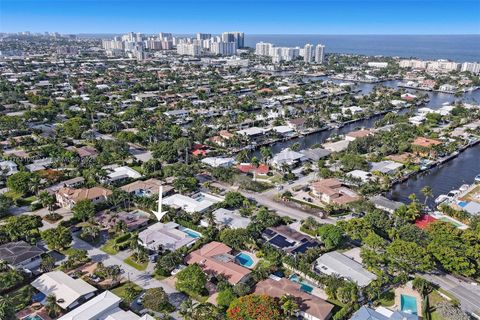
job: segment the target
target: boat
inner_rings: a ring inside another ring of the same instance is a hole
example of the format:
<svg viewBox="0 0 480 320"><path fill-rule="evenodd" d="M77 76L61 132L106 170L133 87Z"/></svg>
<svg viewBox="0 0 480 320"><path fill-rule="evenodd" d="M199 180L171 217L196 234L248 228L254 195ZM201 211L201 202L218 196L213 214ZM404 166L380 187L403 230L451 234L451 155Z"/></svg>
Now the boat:
<svg viewBox="0 0 480 320"><path fill-rule="evenodd" d="M450 199L450 197L446 195L442 194L443 195L439 195L435 200L435 203L438 204L440 204L444 202L449 199Z"/></svg>
<svg viewBox="0 0 480 320"><path fill-rule="evenodd" d="M462 192L463 192L467 190L470 186L468 184L464 184L458 189Z"/></svg>
<svg viewBox="0 0 480 320"><path fill-rule="evenodd" d="M447 195L448 197L453 198L459 195L462 192L459 190L451 190Z"/></svg>
<svg viewBox="0 0 480 320"><path fill-rule="evenodd" d="M480 183L480 174L478 174L474 179L474 180L476 183Z"/></svg>

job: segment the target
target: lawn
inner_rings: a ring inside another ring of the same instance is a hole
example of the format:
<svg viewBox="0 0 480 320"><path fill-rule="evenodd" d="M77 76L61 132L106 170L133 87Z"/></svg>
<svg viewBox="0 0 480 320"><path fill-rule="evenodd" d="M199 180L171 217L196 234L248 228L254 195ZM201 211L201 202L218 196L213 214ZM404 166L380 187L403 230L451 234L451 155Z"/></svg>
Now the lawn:
<svg viewBox="0 0 480 320"><path fill-rule="evenodd" d="M148 261L147 261L143 263L138 263L134 261L133 260L131 256L124 260L125 263L140 271L142 271L146 270L148 263Z"/></svg>
<svg viewBox="0 0 480 320"><path fill-rule="evenodd" d="M116 248L115 250L115 239L109 239L100 249L106 253L110 255L115 255L119 252L118 251Z"/></svg>
<svg viewBox="0 0 480 320"><path fill-rule="evenodd" d="M389 291L382 293L378 301L379 301L380 305L385 307L389 307L394 305L395 301L395 294L393 290L389 290Z"/></svg>
<svg viewBox="0 0 480 320"><path fill-rule="evenodd" d="M32 195L33 196L23 198L21 194L11 190L9 191L4 193L5 196L9 198L13 201L15 201L20 205L28 206L29 205L36 200L36 196Z"/></svg>
<svg viewBox="0 0 480 320"><path fill-rule="evenodd" d="M136 295L139 295L143 290L141 287L136 284L132 282L127 282L111 290L111 292L124 299L128 298L125 292L125 288L129 286L132 286L136 293Z"/></svg>
<svg viewBox="0 0 480 320"><path fill-rule="evenodd" d="M334 305L333 309L332 310L332 315L333 315L343 308L346 305L335 299L329 299L326 301Z"/></svg>

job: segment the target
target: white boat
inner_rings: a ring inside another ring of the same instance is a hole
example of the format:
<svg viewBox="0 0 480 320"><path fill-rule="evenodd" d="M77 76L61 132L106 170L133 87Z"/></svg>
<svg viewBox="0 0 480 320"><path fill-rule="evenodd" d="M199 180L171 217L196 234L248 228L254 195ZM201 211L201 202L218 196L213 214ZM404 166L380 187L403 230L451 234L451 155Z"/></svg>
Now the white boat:
<svg viewBox="0 0 480 320"><path fill-rule="evenodd" d="M468 184L464 184L458 189L462 192L463 192L467 190L470 186Z"/></svg>
<svg viewBox="0 0 480 320"><path fill-rule="evenodd" d="M439 196L435 199L435 203L438 204L440 204L449 199L451 198L446 195L443 195L443 194Z"/></svg>
<svg viewBox="0 0 480 320"><path fill-rule="evenodd" d="M474 179L474 180L476 183L480 183L480 174L478 174Z"/></svg>

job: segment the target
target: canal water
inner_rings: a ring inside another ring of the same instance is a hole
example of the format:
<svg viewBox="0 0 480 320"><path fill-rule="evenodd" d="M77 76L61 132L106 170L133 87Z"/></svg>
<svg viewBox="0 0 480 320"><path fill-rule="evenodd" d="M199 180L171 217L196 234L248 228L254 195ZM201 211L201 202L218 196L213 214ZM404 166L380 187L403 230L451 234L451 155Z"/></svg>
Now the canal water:
<svg viewBox="0 0 480 320"><path fill-rule="evenodd" d="M473 183L475 175L480 174L480 144L475 146L464 151L456 158L439 166L415 176L402 183L395 185L387 195L391 199L403 202L409 202L408 196L413 193L420 199L424 199L421 190L424 186L431 186L433 193L433 197L428 201L430 206L434 206L434 199L441 194L446 194L451 190L457 189L463 184L469 184ZM374 126L375 122L384 116L380 115L371 118L346 125L342 128L322 131L310 135L276 143L270 146L272 153L275 154L296 143L300 143L300 149L305 149L323 143L326 139L334 134L344 134L362 127L368 128ZM454 95L436 92L427 92L430 99L426 106L433 109L437 109L446 104L451 104L457 100L461 100L467 102L480 103L480 90L465 93L460 97L455 97ZM360 89L362 94L367 94L372 91L375 86L382 85L397 88L400 81L394 80L380 83L361 83L356 85L356 88ZM420 94L426 92L407 89L407 91L416 94ZM260 157L258 148L252 155ZM328 79L337 82L346 82L341 80L336 80ZM409 110L404 109L400 112L408 112Z"/></svg>
<svg viewBox="0 0 480 320"><path fill-rule="evenodd" d="M433 198L428 200L428 204L433 207L435 198L442 194L447 194L449 191L457 189L463 184L473 184L475 175L480 174L480 144L470 148L459 154L459 156L439 166L415 176L401 183L394 186L387 196L393 200L404 202L409 202L408 196L415 193L422 202L424 198L420 190L425 186L431 186L433 193Z"/></svg>

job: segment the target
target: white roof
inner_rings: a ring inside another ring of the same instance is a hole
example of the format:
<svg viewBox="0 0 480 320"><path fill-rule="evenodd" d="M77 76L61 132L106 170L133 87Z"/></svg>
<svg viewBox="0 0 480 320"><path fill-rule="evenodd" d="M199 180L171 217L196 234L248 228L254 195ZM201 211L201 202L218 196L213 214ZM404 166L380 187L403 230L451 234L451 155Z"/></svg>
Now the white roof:
<svg viewBox="0 0 480 320"><path fill-rule="evenodd" d="M286 164L292 164L306 157L303 154L289 149L287 148L276 154L272 159L272 163L273 163L279 166L285 163Z"/></svg>
<svg viewBox="0 0 480 320"><path fill-rule="evenodd" d="M251 127L249 128L237 131L237 134L242 135L249 135L247 136L263 134L268 130L266 130L262 128L255 127Z"/></svg>
<svg viewBox="0 0 480 320"><path fill-rule="evenodd" d="M202 212L216 203L224 201L222 198L205 193L199 193L191 197L179 194L175 194L169 197L164 198L162 203L169 206L180 208L189 213L198 212Z"/></svg>
<svg viewBox="0 0 480 320"><path fill-rule="evenodd" d="M354 170L352 171L347 173L348 176L351 176L355 178L360 178L364 183L372 178L372 174L369 172L361 170Z"/></svg>
<svg viewBox="0 0 480 320"><path fill-rule="evenodd" d="M222 224L223 225L228 226L233 229L241 228L245 228L249 225L251 221L250 218L244 217L243 217L235 211L228 210L223 208L219 208L212 213L215 215L215 220L218 224Z"/></svg>
<svg viewBox="0 0 480 320"><path fill-rule="evenodd" d="M104 291L104 292L61 317L57 320L153 320L152 316L146 315L141 317L130 311L125 311L119 308L119 305L121 298L109 291Z"/></svg>
<svg viewBox="0 0 480 320"><path fill-rule="evenodd" d="M143 176L140 173L133 169L127 166L120 166L122 167L118 167L111 169L114 171L107 175L111 180L115 180L117 178L126 176L133 179L137 179Z"/></svg>
<svg viewBox="0 0 480 320"><path fill-rule="evenodd" d="M322 146L323 148L329 150L333 152L340 152L346 149L350 143L350 141L346 140L341 140L336 142L324 143Z"/></svg>
<svg viewBox="0 0 480 320"><path fill-rule="evenodd" d="M203 159L202 158L201 162L211 166L214 167L225 167L230 166L234 164L235 160L234 158L212 157L208 157Z"/></svg>
<svg viewBox="0 0 480 320"><path fill-rule="evenodd" d="M277 127L273 127L272 130L277 132L280 133L287 133L295 131L290 127L288 126L275 126Z"/></svg>
<svg viewBox="0 0 480 320"><path fill-rule="evenodd" d="M190 237L187 233L183 232L178 229L179 225L173 222L171 222L164 224L159 222L150 226L146 229L139 233L138 237L145 246L154 250L161 248L167 250L174 251L182 247L190 244L196 241L196 238Z"/></svg>
<svg viewBox="0 0 480 320"><path fill-rule="evenodd" d="M372 162L370 163L371 167L371 171L378 171L384 173L389 173L403 167L403 164L394 161L386 160L384 161L376 162Z"/></svg>
<svg viewBox="0 0 480 320"><path fill-rule="evenodd" d="M57 302L58 305L64 309L66 309L74 302L81 297L87 295L96 291L97 289L81 279L74 279L61 271L54 271L43 274L32 282L31 285L47 296L51 295L55 295L57 299L63 299L63 302Z"/></svg>
<svg viewBox="0 0 480 320"><path fill-rule="evenodd" d="M335 274L348 279L355 282L360 286L363 287L367 285L372 281L377 278L376 275L363 268L361 264L348 257L341 253L336 251L332 251L323 255L316 260L316 269L323 273L328 275Z"/></svg>

